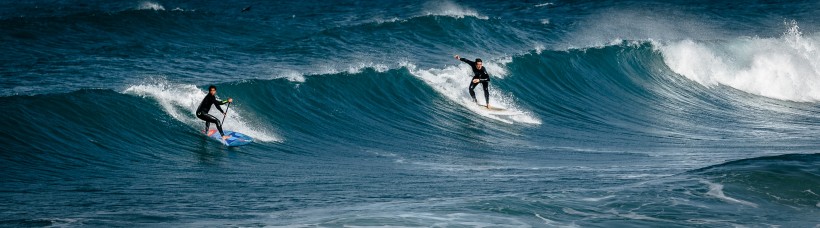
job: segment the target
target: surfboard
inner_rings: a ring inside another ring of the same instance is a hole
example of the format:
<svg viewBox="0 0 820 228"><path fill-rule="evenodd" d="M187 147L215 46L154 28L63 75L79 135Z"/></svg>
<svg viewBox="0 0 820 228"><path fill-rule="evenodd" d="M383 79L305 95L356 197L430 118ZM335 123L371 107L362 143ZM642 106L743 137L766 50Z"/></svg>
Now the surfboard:
<svg viewBox="0 0 820 228"><path fill-rule="evenodd" d="M244 134L238 132L230 131L224 131L225 135L230 137L223 141L221 136L216 129L211 129L205 134L208 136L221 142L225 145L231 147L236 146L240 146L249 144L253 142L253 138Z"/></svg>
<svg viewBox="0 0 820 228"><path fill-rule="evenodd" d="M501 107L491 106L488 109L487 107L483 105L478 105L480 106L490 114L500 116L507 116L518 115L523 114L523 112L515 110L509 110Z"/></svg>

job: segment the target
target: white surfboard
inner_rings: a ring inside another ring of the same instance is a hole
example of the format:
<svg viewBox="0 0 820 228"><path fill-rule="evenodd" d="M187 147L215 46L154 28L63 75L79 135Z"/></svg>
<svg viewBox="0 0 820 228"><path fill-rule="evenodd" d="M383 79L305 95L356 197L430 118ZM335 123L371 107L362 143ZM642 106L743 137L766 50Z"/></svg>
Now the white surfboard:
<svg viewBox="0 0 820 228"><path fill-rule="evenodd" d="M511 110L501 107L490 106L488 109L486 106L480 105L484 110L486 110L488 114L500 116L509 116L525 114L523 112L516 110Z"/></svg>

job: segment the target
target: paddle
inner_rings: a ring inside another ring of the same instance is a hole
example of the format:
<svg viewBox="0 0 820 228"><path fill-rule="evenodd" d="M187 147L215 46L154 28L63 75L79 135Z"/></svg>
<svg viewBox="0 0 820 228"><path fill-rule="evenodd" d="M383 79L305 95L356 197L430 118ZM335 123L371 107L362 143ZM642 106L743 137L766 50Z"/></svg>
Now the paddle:
<svg viewBox="0 0 820 228"><path fill-rule="evenodd" d="M224 124L225 118L227 117L227 113L232 102L230 103L228 103L228 104L225 111L222 122L223 126Z"/></svg>

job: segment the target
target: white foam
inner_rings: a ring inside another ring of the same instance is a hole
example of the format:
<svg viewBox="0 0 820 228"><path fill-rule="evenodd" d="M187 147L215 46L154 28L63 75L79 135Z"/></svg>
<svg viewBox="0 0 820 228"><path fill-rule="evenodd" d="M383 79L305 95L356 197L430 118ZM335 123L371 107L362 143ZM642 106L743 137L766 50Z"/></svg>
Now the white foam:
<svg viewBox="0 0 820 228"><path fill-rule="evenodd" d="M52 224L51 225L47 227L68 227L72 226L81 225L83 224L81 220L77 219L63 218L41 218L39 219L35 219L35 221L46 221Z"/></svg>
<svg viewBox="0 0 820 228"><path fill-rule="evenodd" d="M140 10L147 10L164 11L165 9L163 6L157 3L153 2L146 1L141 3L140 4L137 9Z"/></svg>
<svg viewBox="0 0 820 228"><path fill-rule="evenodd" d="M546 48L544 44L539 43L534 46L535 53L540 55L545 49L546 51Z"/></svg>
<svg viewBox="0 0 820 228"><path fill-rule="evenodd" d="M433 203L437 205L453 203L449 202L439 202L447 199L431 199L427 200L410 202L406 201L399 201L340 207L299 210L295 210L284 213L275 212L269 217L277 223L282 222L282 217L295 220L294 224L281 226L269 225L265 227L323 227L330 226L335 227L339 226L344 227L447 227L451 226L464 227L531 227L524 221L506 216L498 216L485 214L453 213L416 212L413 208L429 208L429 204Z"/></svg>
<svg viewBox="0 0 820 228"><path fill-rule="evenodd" d="M674 221L663 219L657 218L645 215L634 213L636 212L630 211L627 213L621 213L617 211L617 210L613 208L614 209L609 209L607 212L612 214L616 216L630 219L639 220L655 221L662 222L672 222Z"/></svg>
<svg viewBox="0 0 820 228"><path fill-rule="evenodd" d="M379 24L401 22L406 22L411 19L428 16L446 16L461 19L465 17L473 17L484 20L490 19L486 16L483 16L473 9L462 7L450 1L431 1L424 5L424 9L418 14L404 19L396 17L387 18L381 17L375 17L370 20L374 23Z"/></svg>
<svg viewBox="0 0 820 228"><path fill-rule="evenodd" d="M582 201L591 202L598 202L602 200L609 199L615 197L615 195L610 195L606 196L597 198L583 198L579 199Z"/></svg>
<svg viewBox="0 0 820 228"><path fill-rule="evenodd" d="M314 66L312 70L300 71L289 69L271 69L270 71L271 79L278 79L283 78L293 82L301 83L305 81L307 77L315 75L327 75L343 73L354 74L362 73L366 69L371 69L377 72L382 73L391 69L388 65L379 63L369 62L358 62L345 65L333 64L325 64ZM260 66L261 68L266 66Z"/></svg>
<svg viewBox="0 0 820 228"><path fill-rule="evenodd" d="M435 90L449 99L482 116L492 119L507 123L519 122L533 124L541 124L540 120L528 111L517 108L517 106L513 101L512 97L492 86L492 81L490 84L490 96L491 106L495 107L504 108L510 111L524 113L520 115L504 116L493 115L492 112L476 104L469 95L468 91L469 81L473 74L469 66L465 64L460 64L456 66L448 66L443 69L418 69L414 64L406 63L401 64L408 69L412 75L420 78ZM505 58L498 61L485 61L484 63L487 70L491 77L502 79L508 72L501 64L509 63L513 59L509 58ZM483 105L483 93L482 89L479 85L476 89L476 96Z"/></svg>
<svg viewBox="0 0 820 228"><path fill-rule="evenodd" d="M303 74L297 71L293 70L284 70L284 71L278 74L279 75L274 77L277 78L284 78L292 82L305 82L306 78Z"/></svg>
<svg viewBox="0 0 820 228"><path fill-rule="evenodd" d="M372 19L378 24L390 23L399 22L406 22L407 20L400 19L397 17L393 17L389 19L378 18Z"/></svg>
<svg viewBox="0 0 820 228"><path fill-rule="evenodd" d="M554 3L548 2L544 3L543 3L535 5L535 7L542 7L547 6L554 5Z"/></svg>
<svg viewBox="0 0 820 228"><path fill-rule="evenodd" d="M572 223L568 224L563 224L550 219L544 217L537 213L533 214L538 218L542 220L544 223L550 227L573 227L581 227L576 224Z"/></svg>
<svg viewBox="0 0 820 228"><path fill-rule="evenodd" d="M656 49L661 53L667 66L676 73L684 76L696 82L709 87L723 85L754 94L777 99L803 102L820 101L820 52L817 48L820 44L820 40L816 37L807 37L802 34L795 22L789 22L787 31L780 38L768 38L744 37L722 42L712 42L685 40L656 45Z"/></svg>
<svg viewBox="0 0 820 228"><path fill-rule="evenodd" d="M723 191L723 185L706 181L701 181L701 183L708 185L709 189L709 190L706 194L706 195L714 197L726 202L740 204L748 206L758 208L757 204L752 203L750 202L737 199L728 196L727 197Z"/></svg>
<svg viewBox="0 0 820 228"><path fill-rule="evenodd" d="M565 213L571 215L575 215L591 218L599 217L599 215L595 214L578 211L574 209L565 207L561 210Z"/></svg>
<svg viewBox="0 0 820 228"><path fill-rule="evenodd" d="M145 98L150 98L159 103L163 110L173 118L200 131L204 128L204 122L195 116L195 112L206 93L194 85L182 84L173 84L162 81L158 81L148 84L133 85L128 88L122 93L136 95ZM224 130L231 130L241 132L251 136L256 140L269 142L274 141L281 141L278 137L271 133L266 129L265 124L251 122L244 119L240 108L233 106L228 112L228 116L225 120L224 126ZM211 114L217 117L223 116L215 108L211 108ZM234 99L236 103L241 102L241 99Z"/></svg>
<svg viewBox="0 0 820 228"><path fill-rule="evenodd" d="M466 16L470 16L481 19L485 20L489 17L480 15L477 11L464 7L458 5L450 1L434 1L427 3L425 9L426 15L447 16L457 18L463 18Z"/></svg>
<svg viewBox="0 0 820 228"><path fill-rule="evenodd" d="M716 39L725 37L725 29L703 22L701 18L688 15L662 14L641 9L608 8L594 13L584 19L577 22L577 29L572 31L563 38L562 44L558 44L555 48L564 50L581 49L592 47L604 47L613 44L620 44L622 40L638 41L694 39Z"/></svg>
<svg viewBox="0 0 820 228"><path fill-rule="evenodd" d="M343 66L335 65L321 65L315 70L310 73L312 75L325 75L343 73L353 74L357 74L362 72L366 69L372 69L377 72L381 73L390 70L389 66L383 64L371 62L359 62Z"/></svg>

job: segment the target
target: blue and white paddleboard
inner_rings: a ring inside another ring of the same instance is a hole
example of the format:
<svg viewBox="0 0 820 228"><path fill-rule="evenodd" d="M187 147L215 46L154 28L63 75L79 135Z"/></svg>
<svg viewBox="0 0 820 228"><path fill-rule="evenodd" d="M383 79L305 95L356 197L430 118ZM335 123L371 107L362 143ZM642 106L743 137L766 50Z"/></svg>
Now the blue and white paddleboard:
<svg viewBox="0 0 820 228"><path fill-rule="evenodd" d="M205 134L210 137L215 139L221 142L227 146L240 146L248 144L254 141L251 137L241 133L232 131L224 131L225 135L230 137L223 141L221 136L216 129L211 129Z"/></svg>

